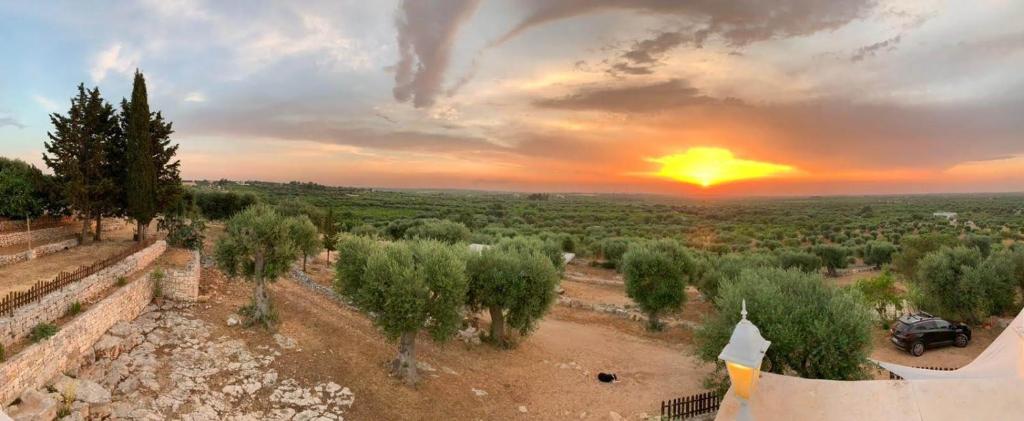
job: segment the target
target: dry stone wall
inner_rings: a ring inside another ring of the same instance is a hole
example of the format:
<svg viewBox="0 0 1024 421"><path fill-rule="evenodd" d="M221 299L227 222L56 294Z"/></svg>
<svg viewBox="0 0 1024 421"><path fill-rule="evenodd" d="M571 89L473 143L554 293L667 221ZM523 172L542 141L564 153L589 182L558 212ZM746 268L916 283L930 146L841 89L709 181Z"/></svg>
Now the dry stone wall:
<svg viewBox="0 0 1024 421"><path fill-rule="evenodd" d="M164 296L175 301L192 302L197 301L199 293L199 284L201 273L201 257L199 251L192 251L192 257L185 269L169 269L165 271L165 279L163 285L163 292Z"/></svg>
<svg viewBox="0 0 1024 421"><path fill-rule="evenodd" d="M55 336L32 345L19 352L0 365L0 404L5 405L10 404L26 390L40 388L50 379L65 371L93 350L93 346L112 326L122 321L130 321L138 317L152 300L152 283L147 275L137 279L114 292L66 324L62 326ZM159 249L161 253L166 245L161 241L139 253Z"/></svg>
<svg viewBox="0 0 1024 421"><path fill-rule="evenodd" d="M36 247L30 250L19 253L7 255L0 255L0 266L2 266L28 260L31 258L38 257L78 246L79 244L78 239L69 239Z"/></svg>
<svg viewBox="0 0 1024 421"><path fill-rule="evenodd" d="M80 226L72 225L66 225L58 227L30 231L33 243L40 243L66 236L75 233ZM0 247L5 247L20 244L27 243L29 238L29 233L25 231L17 231L0 234Z"/></svg>
<svg viewBox="0 0 1024 421"><path fill-rule="evenodd" d="M16 309L13 315L3 315L0 319L0 344L6 347L26 336L37 323L51 322L65 315L69 305L75 302L90 303L102 297L106 290L115 284L120 276L128 277L151 263L165 251L167 246L165 241L157 241L152 245L129 256L123 260L61 290L46 296L38 302Z"/></svg>

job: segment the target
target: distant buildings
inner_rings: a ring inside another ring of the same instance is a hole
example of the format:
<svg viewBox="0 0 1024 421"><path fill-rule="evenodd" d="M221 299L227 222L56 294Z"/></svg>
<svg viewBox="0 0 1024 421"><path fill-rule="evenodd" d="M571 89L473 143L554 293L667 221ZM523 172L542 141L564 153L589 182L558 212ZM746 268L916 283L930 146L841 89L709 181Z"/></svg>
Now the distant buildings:
<svg viewBox="0 0 1024 421"><path fill-rule="evenodd" d="M946 218L948 220L953 221L957 219L957 213L955 212L950 212L938 211L940 212L935 212L934 211L933 216Z"/></svg>

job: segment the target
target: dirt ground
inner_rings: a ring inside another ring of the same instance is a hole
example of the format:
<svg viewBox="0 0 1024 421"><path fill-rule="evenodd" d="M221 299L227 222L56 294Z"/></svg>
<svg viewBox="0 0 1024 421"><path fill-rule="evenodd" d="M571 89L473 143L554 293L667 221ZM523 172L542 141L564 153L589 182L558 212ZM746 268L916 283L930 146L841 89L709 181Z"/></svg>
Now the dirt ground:
<svg viewBox="0 0 1024 421"><path fill-rule="evenodd" d="M71 248L67 250L45 255L32 260L17 263L0 268L0 297L12 291L28 289L38 281L52 279L62 271L72 271L78 268L106 258L120 252L131 245L135 227L129 224L118 230L105 232L102 241L98 242L91 241L86 244ZM150 231L154 232L155 222Z"/></svg>
<svg viewBox="0 0 1024 421"><path fill-rule="evenodd" d="M972 327L972 339L968 346L963 348L952 346L931 349L927 349L921 357L915 357L907 352L898 348L889 341L889 331L875 328L872 332L874 346L871 358L876 360L909 366L926 367L959 368L969 363L990 345L1002 332L1002 329L997 326L992 328Z"/></svg>
<svg viewBox="0 0 1024 421"><path fill-rule="evenodd" d="M387 375L387 364L395 355L397 346L385 340L365 315L342 306L285 278L271 286L276 308L281 317L279 332L295 339L303 351L282 355L273 366L283 375L310 382L334 381L351 388L357 398L352 410L346 413L348 419L438 419L453 420L504 419L607 419L612 411L632 420L657 413L661 400L701 392L703 378L711 368L690 355L691 331L683 326L652 334L645 332L642 324L597 312L556 306L535 331L512 350L499 350L486 345L468 345L457 340L438 345L422 334L417 341L417 357L434 371L420 370L425 379L413 390ZM225 318L248 301L252 286L238 281L227 281L218 271L205 269L203 293L210 295L210 301L195 313L216 326L219 334L241 337L255 345L272 343L271 333L259 329L227 328ZM319 283L328 284L333 274L321 255L311 260L307 270ZM599 383L595 377L600 371L615 372L621 381L614 384ZM588 292L612 300L614 290Z"/></svg>

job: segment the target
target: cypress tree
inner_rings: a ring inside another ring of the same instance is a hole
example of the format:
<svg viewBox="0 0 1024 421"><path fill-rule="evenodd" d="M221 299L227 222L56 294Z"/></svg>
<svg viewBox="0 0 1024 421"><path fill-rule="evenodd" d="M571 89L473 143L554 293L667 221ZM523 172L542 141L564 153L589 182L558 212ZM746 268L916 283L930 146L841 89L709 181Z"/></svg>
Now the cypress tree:
<svg viewBox="0 0 1024 421"><path fill-rule="evenodd" d="M131 102L122 101L122 118L127 150L126 207L128 216L136 220L138 225L138 241L144 241L146 228L157 212L156 193L156 171L154 162L150 115L144 76L136 70L133 87Z"/></svg>

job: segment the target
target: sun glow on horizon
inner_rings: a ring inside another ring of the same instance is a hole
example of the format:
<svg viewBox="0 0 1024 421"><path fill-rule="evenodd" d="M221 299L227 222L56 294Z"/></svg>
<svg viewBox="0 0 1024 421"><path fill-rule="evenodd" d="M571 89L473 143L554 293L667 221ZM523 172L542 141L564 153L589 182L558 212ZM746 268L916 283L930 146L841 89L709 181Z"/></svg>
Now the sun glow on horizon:
<svg viewBox="0 0 1024 421"><path fill-rule="evenodd" d="M648 161L662 165L661 169L653 175L657 176L696 185L706 188L716 185L741 180L763 178L795 171L792 166L736 158L732 152L727 149L711 147L696 147L688 149L684 152L656 158L649 158Z"/></svg>

